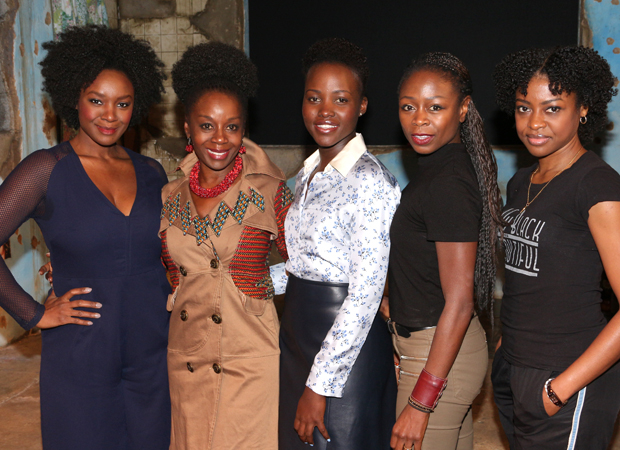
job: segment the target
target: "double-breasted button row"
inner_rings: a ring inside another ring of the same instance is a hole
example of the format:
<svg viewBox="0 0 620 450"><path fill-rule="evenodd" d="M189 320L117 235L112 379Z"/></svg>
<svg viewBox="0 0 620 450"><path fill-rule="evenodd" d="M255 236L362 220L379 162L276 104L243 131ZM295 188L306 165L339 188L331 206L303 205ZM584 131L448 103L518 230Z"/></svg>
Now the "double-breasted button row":
<svg viewBox="0 0 620 450"><path fill-rule="evenodd" d="M212 367L213 371L217 374L219 374L222 372L222 368L219 364L215 363L214 363ZM187 368L189 372L193 373L194 371L194 369L191 363L192 362L187 362Z"/></svg>
<svg viewBox="0 0 620 450"><path fill-rule="evenodd" d="M219 263L217 259L212 259L210 262L210 267L213 269L217 269L219 267Z"/></svg>
<svg viewBox="0 0 620 450"><path fill-rule="evenodd" d="M213 314L211 318L214 323L219 325L222 321L222 317L216 314ZM187 321L188 317L189 319L189 315L186 310L182 310L180 313L180 317L182 321Z"/></svg>
<svg viewBox="0 0 620 450"><path fill-rule="evenodd" d="M182 276L187 276L187 271L182 265L181 267L180 265L179 270Z"/></svg>

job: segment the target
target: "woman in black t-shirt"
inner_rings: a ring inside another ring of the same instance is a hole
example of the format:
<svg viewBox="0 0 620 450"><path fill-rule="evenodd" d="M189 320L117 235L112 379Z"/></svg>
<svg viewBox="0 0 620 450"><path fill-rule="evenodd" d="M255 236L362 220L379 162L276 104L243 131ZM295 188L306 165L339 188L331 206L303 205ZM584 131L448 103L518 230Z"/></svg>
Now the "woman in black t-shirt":
<svg viewBox="0 0 620 450"><path fill-rule="evenodd" d="M468 71L460 60L448 53L429 53L419 57L407 68L399 86L399 112L402 128L410 144L419 156L417 171L411 182L404 190L390 230L391 241L389 282L391 318L388 322L401 368L397 408L398 419L393 429L391 444L394 449L426 448L436 450L473 449L473 434L471 404L480 390L487 368L487 348L484 332L474 312L475 306L483 310L492 305L495 276L495 250L501 214L501 201L497 181L497 168L493 154L484 134L482 121L471 100L472 84Z"/></svg>
<svg viewBox="0 0 620 450"><path fill-rule="evenodd" d="M606 449L620 408L620 366L616 363L620 356L620 317L616 316L606 325L600 306L601 276L604 269L616 294L620 285L620 175L597 156L582 146L607 123L607 104L615 94L614 79L607 62L592 49L572 46L553 50L531 49L509 55L497 66L494 76L500 108L515 115L516 129L520 139L532 155L538 158L538 164L518 171L508 184L504 218L508 224L504 231L506 277L501 315L503 338L493 363L493 385L502 423L513 448L542 449Z"/></svg>

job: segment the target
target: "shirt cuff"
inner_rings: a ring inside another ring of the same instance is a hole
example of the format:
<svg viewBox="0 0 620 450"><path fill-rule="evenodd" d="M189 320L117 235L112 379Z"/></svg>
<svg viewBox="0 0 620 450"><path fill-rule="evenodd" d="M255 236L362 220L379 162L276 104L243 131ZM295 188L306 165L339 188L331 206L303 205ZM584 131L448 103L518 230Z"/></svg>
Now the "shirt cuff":
<svg viewBox="0 0 620 450"><path fill-rule="evenodd" d="M348 371L343 368L333 375L327 374L325 372L313 365L311 369L310 373L306 382L306 386L316 393L326 397L333 397L342 398L344 391L344 382L338 382L339 378L341 380L346 379L345 375Z"/></svg>
<svg viewBox="0 0 620 450"><path fill-rule="evenodd" d="M285 269L285 263L280 263L269 267L271 277L275 295L280 295L285 293L286 287L288 280L288 276Z"/></svg>

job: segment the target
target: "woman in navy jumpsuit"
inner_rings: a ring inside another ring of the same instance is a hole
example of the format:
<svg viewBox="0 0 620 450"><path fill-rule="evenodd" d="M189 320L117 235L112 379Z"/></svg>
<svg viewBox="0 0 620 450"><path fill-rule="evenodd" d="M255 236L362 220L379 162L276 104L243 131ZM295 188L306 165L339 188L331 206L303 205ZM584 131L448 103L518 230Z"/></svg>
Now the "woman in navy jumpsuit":
<svg viewBox="0 0 620 450"><path fill-rule="evenodd" d="M45 304L41 305L19 287L4 262L0 259L0 304L26 329L38 326L43 329L40 389L43 449L82 450L167 449L169 444L170 412L166 359L168 316L165 305L170 290L160 258L161 246L158 233L161 205L160 190L167 180L160 163L123 148L116 143L128 126L138 121L152 103L159 100L161 91L161 63L149 46L119 31L98 27L68 29L56 42L43 44L49 52L43 63L44 88L50 95L56 111L71 127L79 129L76 137L53 148L36 151L24 159L0 186L0 241L4 242L26 219L33 218L40 227L50 252L54 269L53 288Z"/></svg>

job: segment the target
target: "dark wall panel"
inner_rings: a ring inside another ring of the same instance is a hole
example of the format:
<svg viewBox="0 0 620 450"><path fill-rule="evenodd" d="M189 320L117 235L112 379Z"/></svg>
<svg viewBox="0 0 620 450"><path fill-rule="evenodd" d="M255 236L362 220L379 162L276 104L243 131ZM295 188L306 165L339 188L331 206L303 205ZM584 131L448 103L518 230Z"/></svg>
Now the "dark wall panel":
<svg viewBox="0 0 620 450"><path fill-rule="evenodd" d="M258 67L261 84L257 100L251 105L250 126L251 137L258 143L288 145L310 143L301 118L301 104L303 85L300 69L302 53L316 40L326 37L344 37L363 47L369 59L371 70L368 93L369 113L361 119L359 128L369 145L400 144L404 142L398 122L396 88L402 72L410 60L419 53L430 51L449 51L463 60L470 70L474 83L474 100L484 119L488 134L493 144L506 144L518 142L509 120L496 109L491 78L493 67L506 53L533 46L548 46L576 44L578 39L579 0L442 0L431 2L415 0L339 0L324 2L312 0L249 0L250 57Z"/></svg>

